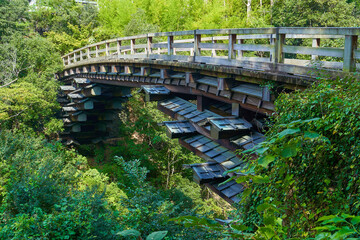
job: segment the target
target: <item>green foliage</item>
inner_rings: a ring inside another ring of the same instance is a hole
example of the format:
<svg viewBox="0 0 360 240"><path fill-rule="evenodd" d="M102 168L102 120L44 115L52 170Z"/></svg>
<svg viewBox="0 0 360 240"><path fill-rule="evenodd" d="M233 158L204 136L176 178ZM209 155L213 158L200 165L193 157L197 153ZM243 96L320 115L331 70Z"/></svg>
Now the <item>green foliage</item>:
<svg viewBox="0 0 360 240"><path fill-rule="evenodd" d="M182 193L176 190L163 190L155 188L145 181L147 172L148 172L146 168L140 166L140 162L138 160L130 161L125 161L121 158L117 158L118 162L124 170L125 174L124 177L130 180L125 182L124 188L126 192L127 198L122 200L122 204L126 207L127 212L121 216L124 229L136 229L145 235L148 235L155 231L168 231L171 235L166 239L194 239L199 236L202 239L216 239L217 235L211 233L206 230L188 229L184 229L180 226L170 221L171 218L184 215L196 215L193 211L194 206L191 200Z"/></svg>
<svg viewBox="0 0 360 240"><path fill-rule="evenodd" d="M89 174L83 170L87 168L85 157L78 156L72 151L65 150L60 143L48 143L43 140L10 132L0 131L0 162L1 166L0 179L1 183L0 234L0 239L66 239L115 239L114 231L121 231L116 212L112 211L106 200L113 198L118 199L125 194L119 189L105 193L105 187L115 189L115 186L109 185L104 177L93 172Z"/></svg>
<svg viewBox="0 0 360 240"><path fill-rule="evenodd" d="M0 0L0 40L2 40L8 36L10 36L18 32L23 32L26 30L28 17L27 8L28 4L26 0Z"/></svg>
<svg viewBox="0 0 360 240"><path fill-rule="evenodd" d="M158 232L154 232L147 236L146 240L161 240L167 235L168 231L156 231ZM116 234L126 237L135 236L136 238L141 240L143 238L139 237L141 236L141 233L135 230L125 230Z"/></svg>
<svg viewBox="0 0 360 240"><path fill-rule="evenodd" d="M317 231L316 240L327 239L358 239L360 236L360 225L359 227L360 220L360 216L357 216L345 214L338 215L334 215L324 216L319 219L318 222L321 222L321 226L315 228L313 229Z"/></svg>
<svg viewBox="0 0 360 240"><path fill-rule="evenodd" d="M54 79L54 73L62 69L61 62L59 56L55 51L54 46L47 40L38 36L26 37L19 35L15 35L7 39L11 42L6 43L0 47L1 56L0 61L10 63L5 65L10 66L2 70L0 82L3 84L10 84L9 86L0 88L0 123L3 128L16 129L23 131L37 132L49 135L56 133L61 129L62 125L61 121L54 119L54 115L59 108L59 104L56 101L57 88L59 83Z"/></svg>
<svg viewBox="0 0 360 240"><path fill-rule="evenodd" d="M345 0L329 0L325 1L321 0L281 0L275 1L275 5L272 9L273 13L273 24L276 26L281 26L288 27L286 26L303 27L345 27L343 26L353 27L358 26L359 22L355 15L355 3L349 3Z"/></svg>
<svg viewBox="0 0 360 240"><path fill-rule="evenodd" d="M174 174L182 172L182 164L189 164L201 161L200 159L180 146L176 140L169 139L166 135L164 129L156 124L170 119L159 111L154 103L144 103L140 94L133 92L133 96L126 105L129 111L124 113L123 122L120 127L120 134L121 140L114 146L110 147L111 156L121 156L127 160L131 160L138 159L149 171L149 180L154 181L156 185L161 185L168 188Z"/></svg>
<svg viewBox="0 0 360 240"><path fill-rule="evenodd" d="M91 4L78 4L73 0L38 0L35 6L30 12L31 18L31 22L32 26L36 32L42 34L46 32L50 32L63 33L71 35L74 31L73 27L77 26L81 28L84 26L92 27L93 28L97 26L96 16L97 12L96 7Z"/></svg>
<svg viewBox="0 0 360 240"><path fill-rule="evenodd" d="M259 157L257 161L249 160L250 168L236 181L243 182L248 186L250 197L246 200L242 210L248 213L245 217L245 223L255 229L254 224L261 225L265 221L256 210L257 206L263 203L263 198L269 197L276 202L278 207L284 210L283 225L287 233L286 237L296 237L305 238L310 236L306 229L314 228L317 224L317 220L323 215L336 214L340 212L344 212L354 215L359 215L359 203L358 194L360 181L356 164L359 160L359 149L360 143L358 138L360 122L358 118L360 99L356 93L360 87L358 80L348 78L333 80L321 80L311 88L290 94L281 94L276 103L278 114L273 116L273 126L268 135L268 141L253 150Z"/></svg>

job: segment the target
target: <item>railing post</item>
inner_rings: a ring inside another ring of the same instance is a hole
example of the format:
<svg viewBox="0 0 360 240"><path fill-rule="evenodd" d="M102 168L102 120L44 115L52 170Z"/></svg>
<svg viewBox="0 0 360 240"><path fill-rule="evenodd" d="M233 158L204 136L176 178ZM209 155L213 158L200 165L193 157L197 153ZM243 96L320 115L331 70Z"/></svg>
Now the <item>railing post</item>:
<svg viewBox="0 0 360 240"><path fill-rule="evenodd" d="M228 55L228 57L229 60L233 59L236 59L236 51L234 49L234 45L236 42L236 34L230 34L229 37Z"/></svg>
<svg viewBox="0 0 360 240"><path fill-rule="evenodd" d="M195 29L194 36L194 54L195 58L197 56L201 56L201 51L200 47L201 39L201 34L197 34Z"/></svg>
<svg viewBox="0 0 360 240"><path fill-rule="evenodd" d="M243 51L242 50L238 50L238 58L243 58ZM244 44L244 39L238 39L238 44L241 45L239 44Z"/></svg>
<svg viewBox="0 0 360 240"><path fill-rule="evenodd" d="M212 49L212 57L216 57L217 56L216 51L215 49ZM212 42L213 44L217 43L217 41L213 39L215 38L212 37Z"/></svg>
<svg viewBox="0 0 360 240"><path fill-rule="evenodd" d="M71 62L71 59L69 54L68 57L68 66Z"/></svg>
<svg viewBox="0 0 360 240"><path fill-rule="evenodd" d="M73 55L74 57L74 62L77 62L77 56L76 51Z"/></svg>
<svg viewBox="0 0 360 240"><path fill-rule="evenodd" d="M168 55L173 55L174 53L173 49L173 45L174 37L172 36L168 36L167 46L168 50Z"/></svg>
<svg viewBox="0 0 360 240"><path fill-rule="evenodd" d="M152 54L152 37L148 37L147 40L147 55L150 56L148 55Z"/></svg>
<svg viewBox="0 0 360 240"><path fill-rule="evenodd" d="M111 43L106 42L106 51L105 49L106 56L107 56L111 55L109 53L109 44Z"/></svg>
<svg viewBox="0 0 360 240"><path fill-rule="evenodd" d="M276 37L275 44L274 55L275 55L273 60L274 60L275 63L284 63L284 59L283 46L285 42L285 34L280 34L279 32L279 28L276 28Z"/></svg>
<svg viewBox="0 0 360 240"><path fill-rule="evenodd" d="M312 47L320 47L320 38L314 38L312 41ZM318 55L312 55L312 60L318 60Z"/></svg>
<svg viewBox="0 0 360 240"><path fill-rule="evenodd" d="M90 49L91 48L87 48L87 56L89 60L91 58Z"/></svg>
<svg viewBox="0 0 360 240"><path fill-rule="evenodd" d="M357 48L357 42L358 36L356 35L346 35L345 38L344 54L343 69L344 72L354 72L356 69L356 63L354 53Z"/></svg>
<svg viewBox="0 0 360 240"><path fill-rule="evenodd" d="M80 50L80 61L84 60L83 59L83 52L84 51Z"/></svg>
<svg viewBox="0 0 360 240"><path fill-rule="evenodd" d="M121 40L117 40L117 55L121 55Z"/></svg>
<svg viewBox="0 0 360 240"><path fill-rule="evenodd" d="M63 65L66 66L66 62L64 57L63 59L62 57Z"/></svg>
<svg viewBox="0 0 360 240"><path fill-rule="evenodd" d="M131 47L131 54L135 54L135 49L134 48L136 39L135 41L135 39L131 39L130 41Z"/></svg>
<svg viewBox="0 0 360 240"><path fill-rule="evenodd" d="M96 45L96 51L95 49L96 53L96 58L99 57L99 47L100 46Z"/></svg>

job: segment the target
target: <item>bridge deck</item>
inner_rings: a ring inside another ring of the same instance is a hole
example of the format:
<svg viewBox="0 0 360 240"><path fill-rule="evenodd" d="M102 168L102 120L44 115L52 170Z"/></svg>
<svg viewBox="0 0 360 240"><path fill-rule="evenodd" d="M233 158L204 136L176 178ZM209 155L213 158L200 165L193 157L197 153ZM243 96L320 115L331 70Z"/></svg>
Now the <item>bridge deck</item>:
<svg viewBox="0 0 360 240"><path fill-rule="evenodd" d="M120 61L139 61L151 63L158 61L164 62L189 63L205 64L211 67L216 66L241 68L272 73L312 77L318 74L320 69L330 76L340 76L347 72L354 72L360 65L356 63L360 57L360 52L357 48L358 38L360 28L261 28L257 29L226 29L152 33L142 35L112 39L89 45L74 51L62 57L64 66L68 69L88 64L99 63L114 63Z"/></svg>

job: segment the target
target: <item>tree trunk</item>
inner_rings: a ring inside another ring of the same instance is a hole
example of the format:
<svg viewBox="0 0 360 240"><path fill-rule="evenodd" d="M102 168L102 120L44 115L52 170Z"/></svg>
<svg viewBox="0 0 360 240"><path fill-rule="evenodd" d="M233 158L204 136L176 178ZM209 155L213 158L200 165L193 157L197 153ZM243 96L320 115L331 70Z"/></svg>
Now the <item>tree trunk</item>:
<svg viewBox="0 0 360 240"><path fill-rule="evenodd" d="M247 22L250 18L251 12L251 0L247 0L247 5L246 3L247 7Z"/></svg>

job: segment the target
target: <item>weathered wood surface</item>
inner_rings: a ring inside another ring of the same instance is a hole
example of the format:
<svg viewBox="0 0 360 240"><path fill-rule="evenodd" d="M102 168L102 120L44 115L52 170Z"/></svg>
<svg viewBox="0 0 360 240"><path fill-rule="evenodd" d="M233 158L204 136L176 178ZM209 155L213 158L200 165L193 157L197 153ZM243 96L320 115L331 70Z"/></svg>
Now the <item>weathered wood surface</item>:
<svg viewBox="0 0 360 240"><path fill-rule="evenodd" d="M65 68L70 68L75 65L84 64L98 60L127 59L134 59L174 61L180 61L237 67L301 75L308 75L309 71L313 70L313 66L308 66L310 61L302 61L303 57L298 58L297 55L309 55L311 60L318 60L318 67L326 69L341 70L345 72L351 72L356 71L356 59L360 59L360 53L357 49L357 39L360 32L360 28L290 28L225 29L221 29L152 33L135 36L125 37L108 40L92 44L76 50L62 57ZM319 39L344 39L343 45L336 48L322 47ZM298 46L288 45L286 39L313 39L313 44L309 46L304 45ZM243 55L247 52L254 52L256 57L249 58ZM211 50L211 56L207 55Z"/></svg>

